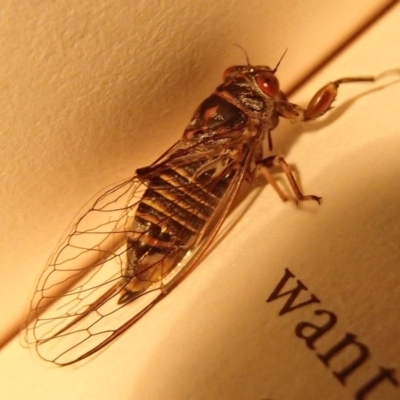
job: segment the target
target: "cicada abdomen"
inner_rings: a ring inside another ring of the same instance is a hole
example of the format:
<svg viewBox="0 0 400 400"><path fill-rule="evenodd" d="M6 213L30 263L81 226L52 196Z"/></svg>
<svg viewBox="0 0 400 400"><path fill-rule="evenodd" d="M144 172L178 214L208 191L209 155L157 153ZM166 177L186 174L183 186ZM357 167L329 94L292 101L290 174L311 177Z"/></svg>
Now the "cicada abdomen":
<svg viewBox="0 0 400 400"><path fill-rule="evenodd" d="M218 206L233 177L233 172L224 171L223 175L218 180L209 178L217 168L222 168L220 160L204 156L186 164L166 163L162 173L139 170L138 175L145 183L148 188L139 202L132 226L132 233L127 236L127 261L123 276L125 283L120 303L128 302L138 294L149 288L153 284L160 281L170 273L189 251L193 249L205 229L210 218Z"/></svg>

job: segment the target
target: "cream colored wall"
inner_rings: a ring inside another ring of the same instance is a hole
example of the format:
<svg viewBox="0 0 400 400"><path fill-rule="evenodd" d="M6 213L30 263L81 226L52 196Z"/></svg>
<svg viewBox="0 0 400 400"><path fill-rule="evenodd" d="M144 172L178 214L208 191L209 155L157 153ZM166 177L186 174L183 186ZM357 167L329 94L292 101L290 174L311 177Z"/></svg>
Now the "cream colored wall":
<svg viewBox="0 0 400 400"><path fill-rule="evenodd" d="M100 189L133 173L135 168L149 163L178 138L196 105L219 83L222 70L230 65L244 62L244 55L233 45L237 43L246 49L252 63L274 65L285 49L289 48L278 74L284 89L294 83L386 2L370 0L355 3L342 0L330 1L310 0L302 2L293 0L203 1L90 1L2 0L0 7L0 179L1 239L0 246L0 339L17 327L39 273L64 230L83 204ZM371 59L382 57L377 48ZM358 71L362 72L366 65L360 65Z"/></svg>

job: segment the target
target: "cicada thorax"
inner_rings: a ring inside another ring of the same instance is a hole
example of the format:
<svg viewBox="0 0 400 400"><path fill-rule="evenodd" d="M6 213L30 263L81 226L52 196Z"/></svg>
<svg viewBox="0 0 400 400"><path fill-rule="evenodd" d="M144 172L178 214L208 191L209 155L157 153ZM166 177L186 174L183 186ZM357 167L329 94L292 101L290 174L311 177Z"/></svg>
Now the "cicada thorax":
<svg viewBox="0 0 400 400"><path fill-rule="evenodd" d="M235 66L227 69L224 74L224 82L216 88L213 94L203 101L197 109L184 134L184 138L188 140L204 140L204 136L212 136L213 138L247 134L250 125L255 126L254 135L273 130L278 124L280 115L275 106L276 102L280 102L284 96L279 87L279 83L272 70L267 67Z"/></svg>

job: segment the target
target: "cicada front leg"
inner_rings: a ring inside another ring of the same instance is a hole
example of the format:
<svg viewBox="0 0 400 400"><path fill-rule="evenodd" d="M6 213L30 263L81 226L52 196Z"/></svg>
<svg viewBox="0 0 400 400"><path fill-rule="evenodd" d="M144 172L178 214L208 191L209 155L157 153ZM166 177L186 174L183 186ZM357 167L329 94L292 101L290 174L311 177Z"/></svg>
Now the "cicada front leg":
<svg viewBox="0 0 400 400"><path fill-rule="evenodd" d="M313 120L323 115L332 108L332 104L336 98L338 93L338 89L340 85L348 83L359 82L375 82L377 78L372 76L367 76L365 77L348 77L339 79L333 82L330 82L317 91L310 101L303 115L303 120L306 121Z"/></svg>
<svg viewBox="0 0 400 400"><path fill-rule="evenodd" d="M319 205L321 201L321 197L314 195L304 195L301 190L297 181L289 165L282 156L274 156L276 155L265 158L257 163L257 169L258 173L262 173L278 194L283 201L288 201L287 197L278 184L276 180L269 170L271 168L275 166L279 166L285 174L290 185L297 200L298 201L305 201L312 200L318 202Z"/></svg>
<svg viewBox="0 0 400 400"><path fill-rule="evenodd" d="M318 90L309 102L305 109L298 105L289 102L285 100L282 100L275 103L275 108L279 115L288 119L299 119L303 121L309 121L314 120L322 116L332 108L332 105L337 96L339 86L349 83L360 82L375 82L385 76L394 73L399 74L400 70L398 69L387 71L376 76L345 77L328 83Z"/></svg>

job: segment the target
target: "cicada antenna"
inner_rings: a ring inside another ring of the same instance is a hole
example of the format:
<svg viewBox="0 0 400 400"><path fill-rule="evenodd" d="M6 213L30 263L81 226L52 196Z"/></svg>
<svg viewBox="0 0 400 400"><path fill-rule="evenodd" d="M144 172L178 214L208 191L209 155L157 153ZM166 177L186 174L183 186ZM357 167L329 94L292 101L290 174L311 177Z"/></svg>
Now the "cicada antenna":
<svg viewBox="0 0 400 400"><path fill-rule="evenodd" d="M249 59L248 55L245 49L238 44L235 44L235 46L239 48L241 50L242 50L245 55L247 64L248 65L250 66L251 65Z"/></svg>
<svg viewBox="0 0 400 400"><path fill-rule="evenodd" d="M282 60L286 54L288 50L288 48L286 48L283 54L279 60L276 66L272 71L274 73L276 72Z"/></svg>

